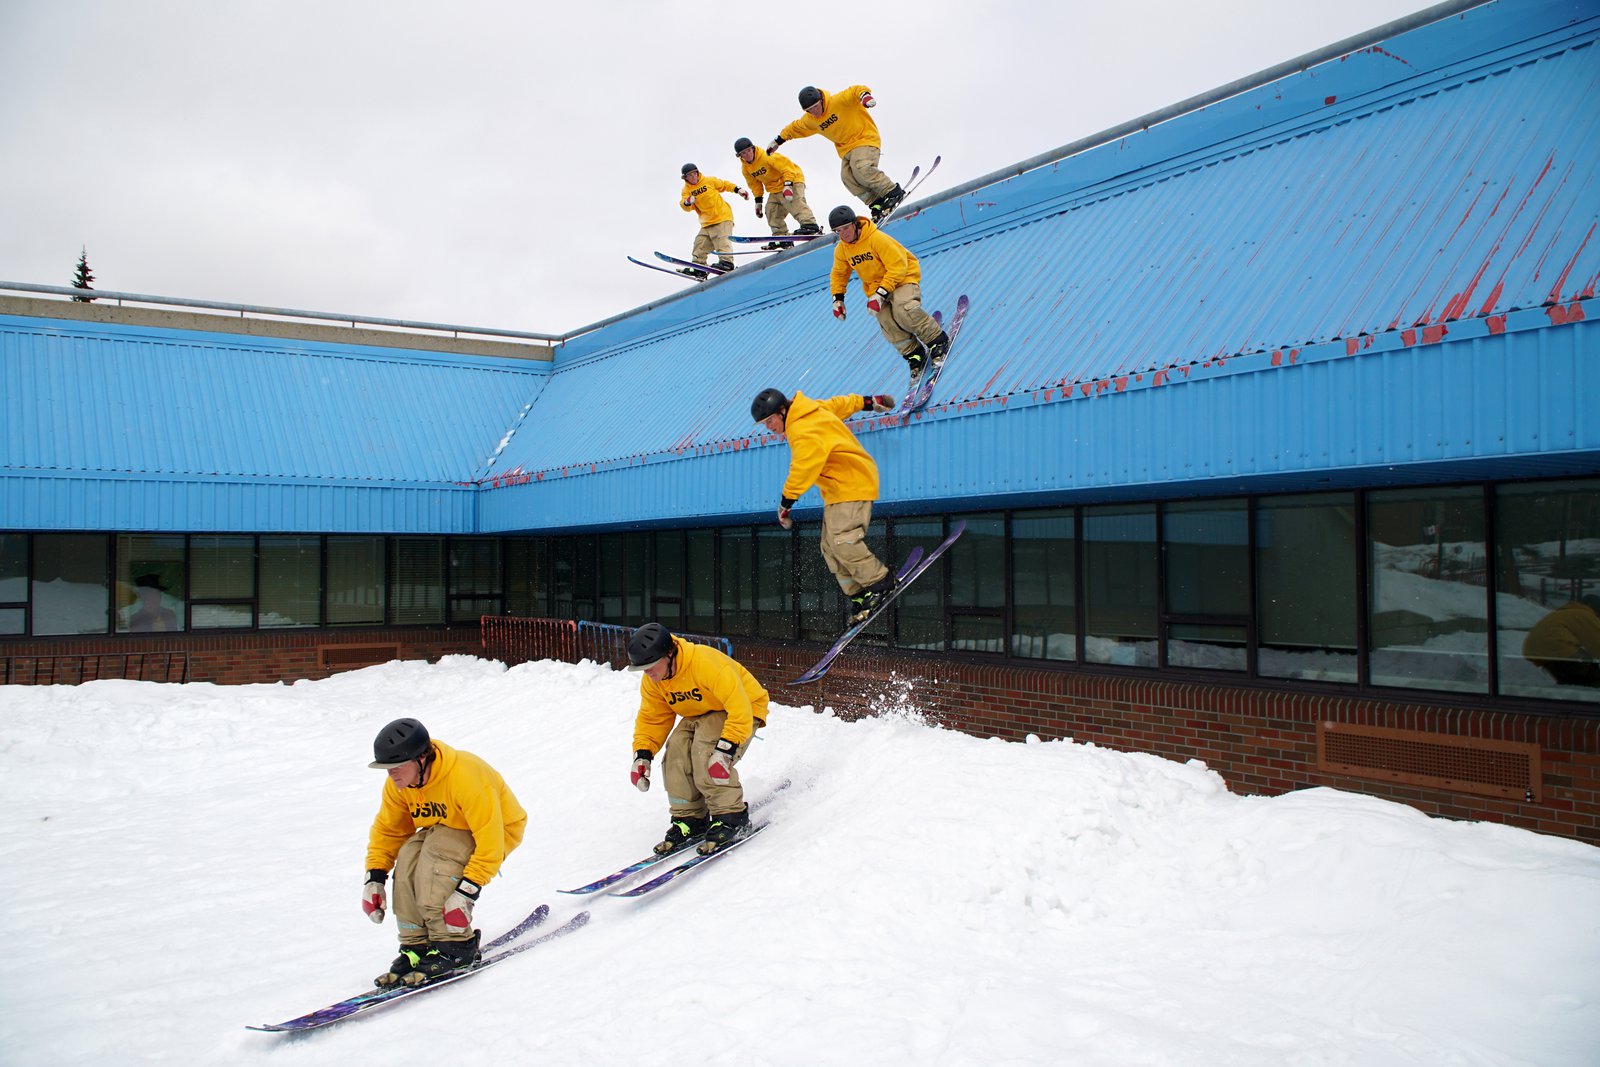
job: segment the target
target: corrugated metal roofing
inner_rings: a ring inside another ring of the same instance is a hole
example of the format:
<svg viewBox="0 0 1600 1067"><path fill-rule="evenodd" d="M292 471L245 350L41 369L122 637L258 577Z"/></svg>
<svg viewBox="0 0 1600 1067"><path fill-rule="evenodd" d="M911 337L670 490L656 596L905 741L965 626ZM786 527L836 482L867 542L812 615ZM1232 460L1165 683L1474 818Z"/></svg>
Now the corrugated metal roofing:
<svg viewBox="0 0 1600 1067"><path fill-rule="evenodd" d="M1514 309L1556 305L1551 317L1593 293L1600 270L1600 126L1593 101L1600 99L1600 20L1589 5L1492 5L1060 163L920 212L890 229L922 257L925 306L948 307L965 291L974 306L931 417L985 408L1004 398L1081 395L1096 381L1148 387L1172 381L1172 369L1225 367L1241 354L1282 351L1282 374L1294 373L1300 349L1336 341L1358 356L1386 333L1416 344L1444 341L1469 317L1493 325ZM684 329L684 306L647 313L563 353L530 426L507 448L507 466L555 473L667 453L737 447L749 436L748 398L765 385L817 394L901 390L905 372L852 291L850 320L841 327L827 313L829 248L798 253L705 290L707 318Z"/></svg>

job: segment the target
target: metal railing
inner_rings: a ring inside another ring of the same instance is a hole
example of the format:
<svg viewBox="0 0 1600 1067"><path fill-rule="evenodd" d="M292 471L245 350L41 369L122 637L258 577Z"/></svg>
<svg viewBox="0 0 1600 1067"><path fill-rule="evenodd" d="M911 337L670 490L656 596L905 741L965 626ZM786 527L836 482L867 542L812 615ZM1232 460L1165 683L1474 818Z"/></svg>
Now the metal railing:
<svg viewBox="0 0 1600 1067"><path fill-rule="evenodd" d="M55 655L20 655L0 657L3 664L0 674L4 684L29 685L78 684L96 680L113 679L181 683L189 681L190 654L185 651L158 652L94 653Z"/></svg>
<svg viewBox="0 0 1600 1067"><path fill-rule="evenodd" d="M625 665L627 644L637 627L583 621L545 618L481 616L481 644L485 657L503 662L510 666L534 660L549 659L575 663L585 659L619 668ZM673 631L674 635L685 640L718 648L726 654L733 656L733 645L729 638Z"/></svg>

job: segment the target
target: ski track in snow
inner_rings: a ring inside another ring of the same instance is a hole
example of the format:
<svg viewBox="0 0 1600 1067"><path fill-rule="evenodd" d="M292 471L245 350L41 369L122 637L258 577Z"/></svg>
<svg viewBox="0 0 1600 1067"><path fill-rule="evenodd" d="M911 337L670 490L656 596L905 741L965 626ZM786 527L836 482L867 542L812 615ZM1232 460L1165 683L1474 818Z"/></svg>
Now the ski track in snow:
<svg viewBox="0 0 1600 1067"><path fill-rule="evenodd" d="M927 727L909 690L902 709L860 722L779 706L740 768L751 796L784 777L794 782L765 809L774 825L736 855L642 901L556 894L640 857L667 824L662 788L641 796L626 781L638 680L593 663L502 665L454 656L438 664L393 663L313 682L229 687L102 681L75 687L0 687L0 871L11 936L0 964L0 1064L94 1064L110 1062L337 1064L393 1057L590 1065L1049 1064L1405 1065L1592 1065L1600 1032L1600 849L1507 827L1445 822L1375 798L1318 788L1271 799L1234 795L1205 767L1067 742L1009 744ZM481 754L503 773L531 814L527 839L486 890L476 918L490 936L542 901L554 926L587 907L590 927L452 988L309 1036L246 1033L244 1024L281 1021L361 990L393 957L394 925L370 925L358 908L364 848L382 777L365 766L378 727L409 713L445 742Z"/></svg>

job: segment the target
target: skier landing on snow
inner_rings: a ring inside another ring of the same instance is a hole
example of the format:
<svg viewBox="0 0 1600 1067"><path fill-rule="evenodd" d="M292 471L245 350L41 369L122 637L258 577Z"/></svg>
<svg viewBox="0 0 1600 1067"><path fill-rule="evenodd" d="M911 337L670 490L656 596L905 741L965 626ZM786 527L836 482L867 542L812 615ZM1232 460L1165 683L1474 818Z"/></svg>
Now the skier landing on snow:
<svg viewBox="0 0 1600 1067"><path fill-rule="evenodd" d="M640 705L636 718L630 779L641 792L649 790L652 762L657 751L663 753L662 768L672 819L664 839L654 849L666 856L704 836L698 851L708 854L749 832L748 806L736 767L756 730L765 725L769 694L746 668L716 648L679 639L657 621L636 629L627 646L628 671L641 672Z"/></svg>

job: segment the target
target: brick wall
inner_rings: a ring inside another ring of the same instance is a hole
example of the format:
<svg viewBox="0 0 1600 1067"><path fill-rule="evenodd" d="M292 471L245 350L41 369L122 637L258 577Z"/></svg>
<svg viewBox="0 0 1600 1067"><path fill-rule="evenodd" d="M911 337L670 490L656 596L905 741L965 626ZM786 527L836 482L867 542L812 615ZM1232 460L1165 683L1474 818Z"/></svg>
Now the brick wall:
<svg viewBox="0 0 1600 1067"><path fill-rule="evenodd" d="M436 660L447 654L478 654L481 646L477 626L446 629L303 630L212 635L181 634L104 637L44 638L0 642L0 656L12 660L15 680L25 682L33 678L26 657L105 657L105 676L112 676L113 658L142 653L188 652L188 681L238 684L315 679L391 658ZM340 647L381 649L398 645L398 657L377 650L370 656L337 654ZM57 662L56 681L76 680L67 663ZM318 648L327 648L336 662L326 667ZM162 677L149 672L144 677Z"/></svg>

